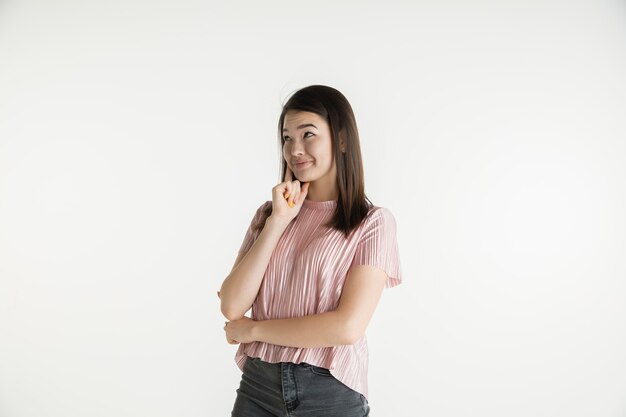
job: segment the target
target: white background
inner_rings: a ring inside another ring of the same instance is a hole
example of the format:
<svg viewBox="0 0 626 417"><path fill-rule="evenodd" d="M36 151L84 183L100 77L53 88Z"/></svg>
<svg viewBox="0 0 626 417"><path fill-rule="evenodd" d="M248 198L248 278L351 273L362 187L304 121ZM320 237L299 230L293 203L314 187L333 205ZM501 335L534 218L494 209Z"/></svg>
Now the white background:
<svg viewBox="0 0 626 417"><path fill-rule="evenodd" d="M327 84L342 91L353 105L361 137L367 193L375 204L390 209L396 218L404 283L386 291L369 326L371 416L453 417L626 416L626 6L620 1L312 1L40 1L1 1L0 6L0 417L166 416L229 416L241 375L233 360L236 347L225 343L216 291L230 270L252 215L278 181L277 122L281 105L292 91L310 84Z"/></svg>

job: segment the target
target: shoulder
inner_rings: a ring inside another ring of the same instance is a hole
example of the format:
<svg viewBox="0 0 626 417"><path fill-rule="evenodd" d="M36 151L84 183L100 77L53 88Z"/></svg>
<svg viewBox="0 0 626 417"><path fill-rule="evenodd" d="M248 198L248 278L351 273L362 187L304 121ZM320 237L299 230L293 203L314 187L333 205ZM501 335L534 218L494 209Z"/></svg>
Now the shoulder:
<svg viewBox="0 0 626 417"><path fill-rule="evenodd" d="M395 225L396 222L395 217L391 211L391 210L385 207L377 206L372 206L366 217L363 222L363 224L370 223L391 223Z"/></svg>
<svg viewBox="0 0 626 417"><path fill-rule="evenodd" d="M270 200L268 200L261 204L261 207L260 205L259 210L264 210L272 206L272 201Z"/></svg>
<svg viewBox="0 0 626 417"><path fill-rule="evenodd" d="M251 226L263 224L272 207L272 200L261 203L256 210L252 218L251 222Z"/></svg>
<svg viewBox="0 0 626 417"><path fill-rule="evenodd" d="M256 210L256 214L259 215L265 211L272 206L272 202L271 199L260 204Z"/></svg>
<svg viewBox="0 0 626 417"><path fill-rule="evenodd" d="M361 238L367 238L377 234L387 234L396 230L396 221L392 212L387 208L379 206L372 206L366 216L356 230L360 231L355 235Z"/></svg>

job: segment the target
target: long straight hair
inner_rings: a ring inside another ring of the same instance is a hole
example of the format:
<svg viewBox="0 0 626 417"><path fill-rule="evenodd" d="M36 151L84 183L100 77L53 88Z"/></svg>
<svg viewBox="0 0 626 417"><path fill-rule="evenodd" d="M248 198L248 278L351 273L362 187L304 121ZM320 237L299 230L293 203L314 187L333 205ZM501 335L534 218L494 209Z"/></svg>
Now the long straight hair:
<svg viewBox="0 0 626 417"><path fill-rule="evenodd" d="M278 138L281 155L284 144L283 130L285 116L288 111L304 111L314 113L325 119L330 128L333 152L337 170L338 199L334 215L326 225L343 232L347 238L352 231L359 226L374 205L365 194L364 185L364 173L360 145L359 135L353 110L345 96L337 90L331 87L323 85L310 85L295 92L283 106L278 123ZM260 220L253 228L263 228L266 220L272 212L272 205L268 206ZM283 181L287 168L287 161L281 156L280 182ZM343 140L345 152L341 152L340 135Z"/></svg>

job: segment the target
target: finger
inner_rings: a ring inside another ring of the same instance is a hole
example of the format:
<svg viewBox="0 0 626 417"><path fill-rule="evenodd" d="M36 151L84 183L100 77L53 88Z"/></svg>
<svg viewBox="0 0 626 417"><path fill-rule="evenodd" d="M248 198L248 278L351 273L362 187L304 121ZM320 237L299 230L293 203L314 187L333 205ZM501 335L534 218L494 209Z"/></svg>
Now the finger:
<svg viewBox="0 0 626 417"><path fill-rule="evenodd" d="M297 180L293 180L295 181L291 181L291 196L289 204L290 207L293 207L296 203L296 199L300 192L300 182Z"/></svg>
<svg viewBox="0 0 626 417"><path fill-rule="evenodd" d="M305 199L308 193L310 183L309 182L305 182L302 186L301 189L301 193L299 199L301 198L303 200Z"/></svg>
<svg viewBox="0 0 626 417"><path fill-rule="evenodd" d="M272 195L280 196L280 198L286 199L284 196L288 194L287 183L288 182L282 182L273 187L272 191Z"/></svg>
<svg viewBox="0 0 626 417"><path fill-rule="evenodd" d="M284 197L287 202L290 206L292 205L291 201L293 200L293 196L294 192L293 182L290 181L286 183L287 193L285 193Z"/></svg>
<svg viewBox="0 0 626 417"><path fill-rule="evenodd" d="M292 181L293 179L293 173L289 167L290 166L286 165L286 169L285 174L284 181Z"/></svg>
<svg viewBox="0 0 626 417"><path fill-rule="evenodd" d="M300 183L299 181L295 181L293 182L294 186L294 196L293 201L294 205L298 203L300 200L300 196L299 198L301 191L300 187Z"/></svg>

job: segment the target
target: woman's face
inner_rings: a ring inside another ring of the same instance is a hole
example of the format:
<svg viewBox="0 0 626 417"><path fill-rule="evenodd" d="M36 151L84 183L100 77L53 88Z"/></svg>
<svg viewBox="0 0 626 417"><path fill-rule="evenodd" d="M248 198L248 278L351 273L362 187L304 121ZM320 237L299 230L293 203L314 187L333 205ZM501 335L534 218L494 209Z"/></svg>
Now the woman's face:
<svg viewBox="0 0 626 417"><path fill-rule="evenodd" d="M332 191L336 186L336 164L333 156L331 132L328 123L321 117L315 113L302 111L288 111L285 116L282 135L284 140L283 155L289 167L294 174L295 178L302 182L316 182L318 188L324 188ZM298 162L305 162L303 165Z"/></svg>

